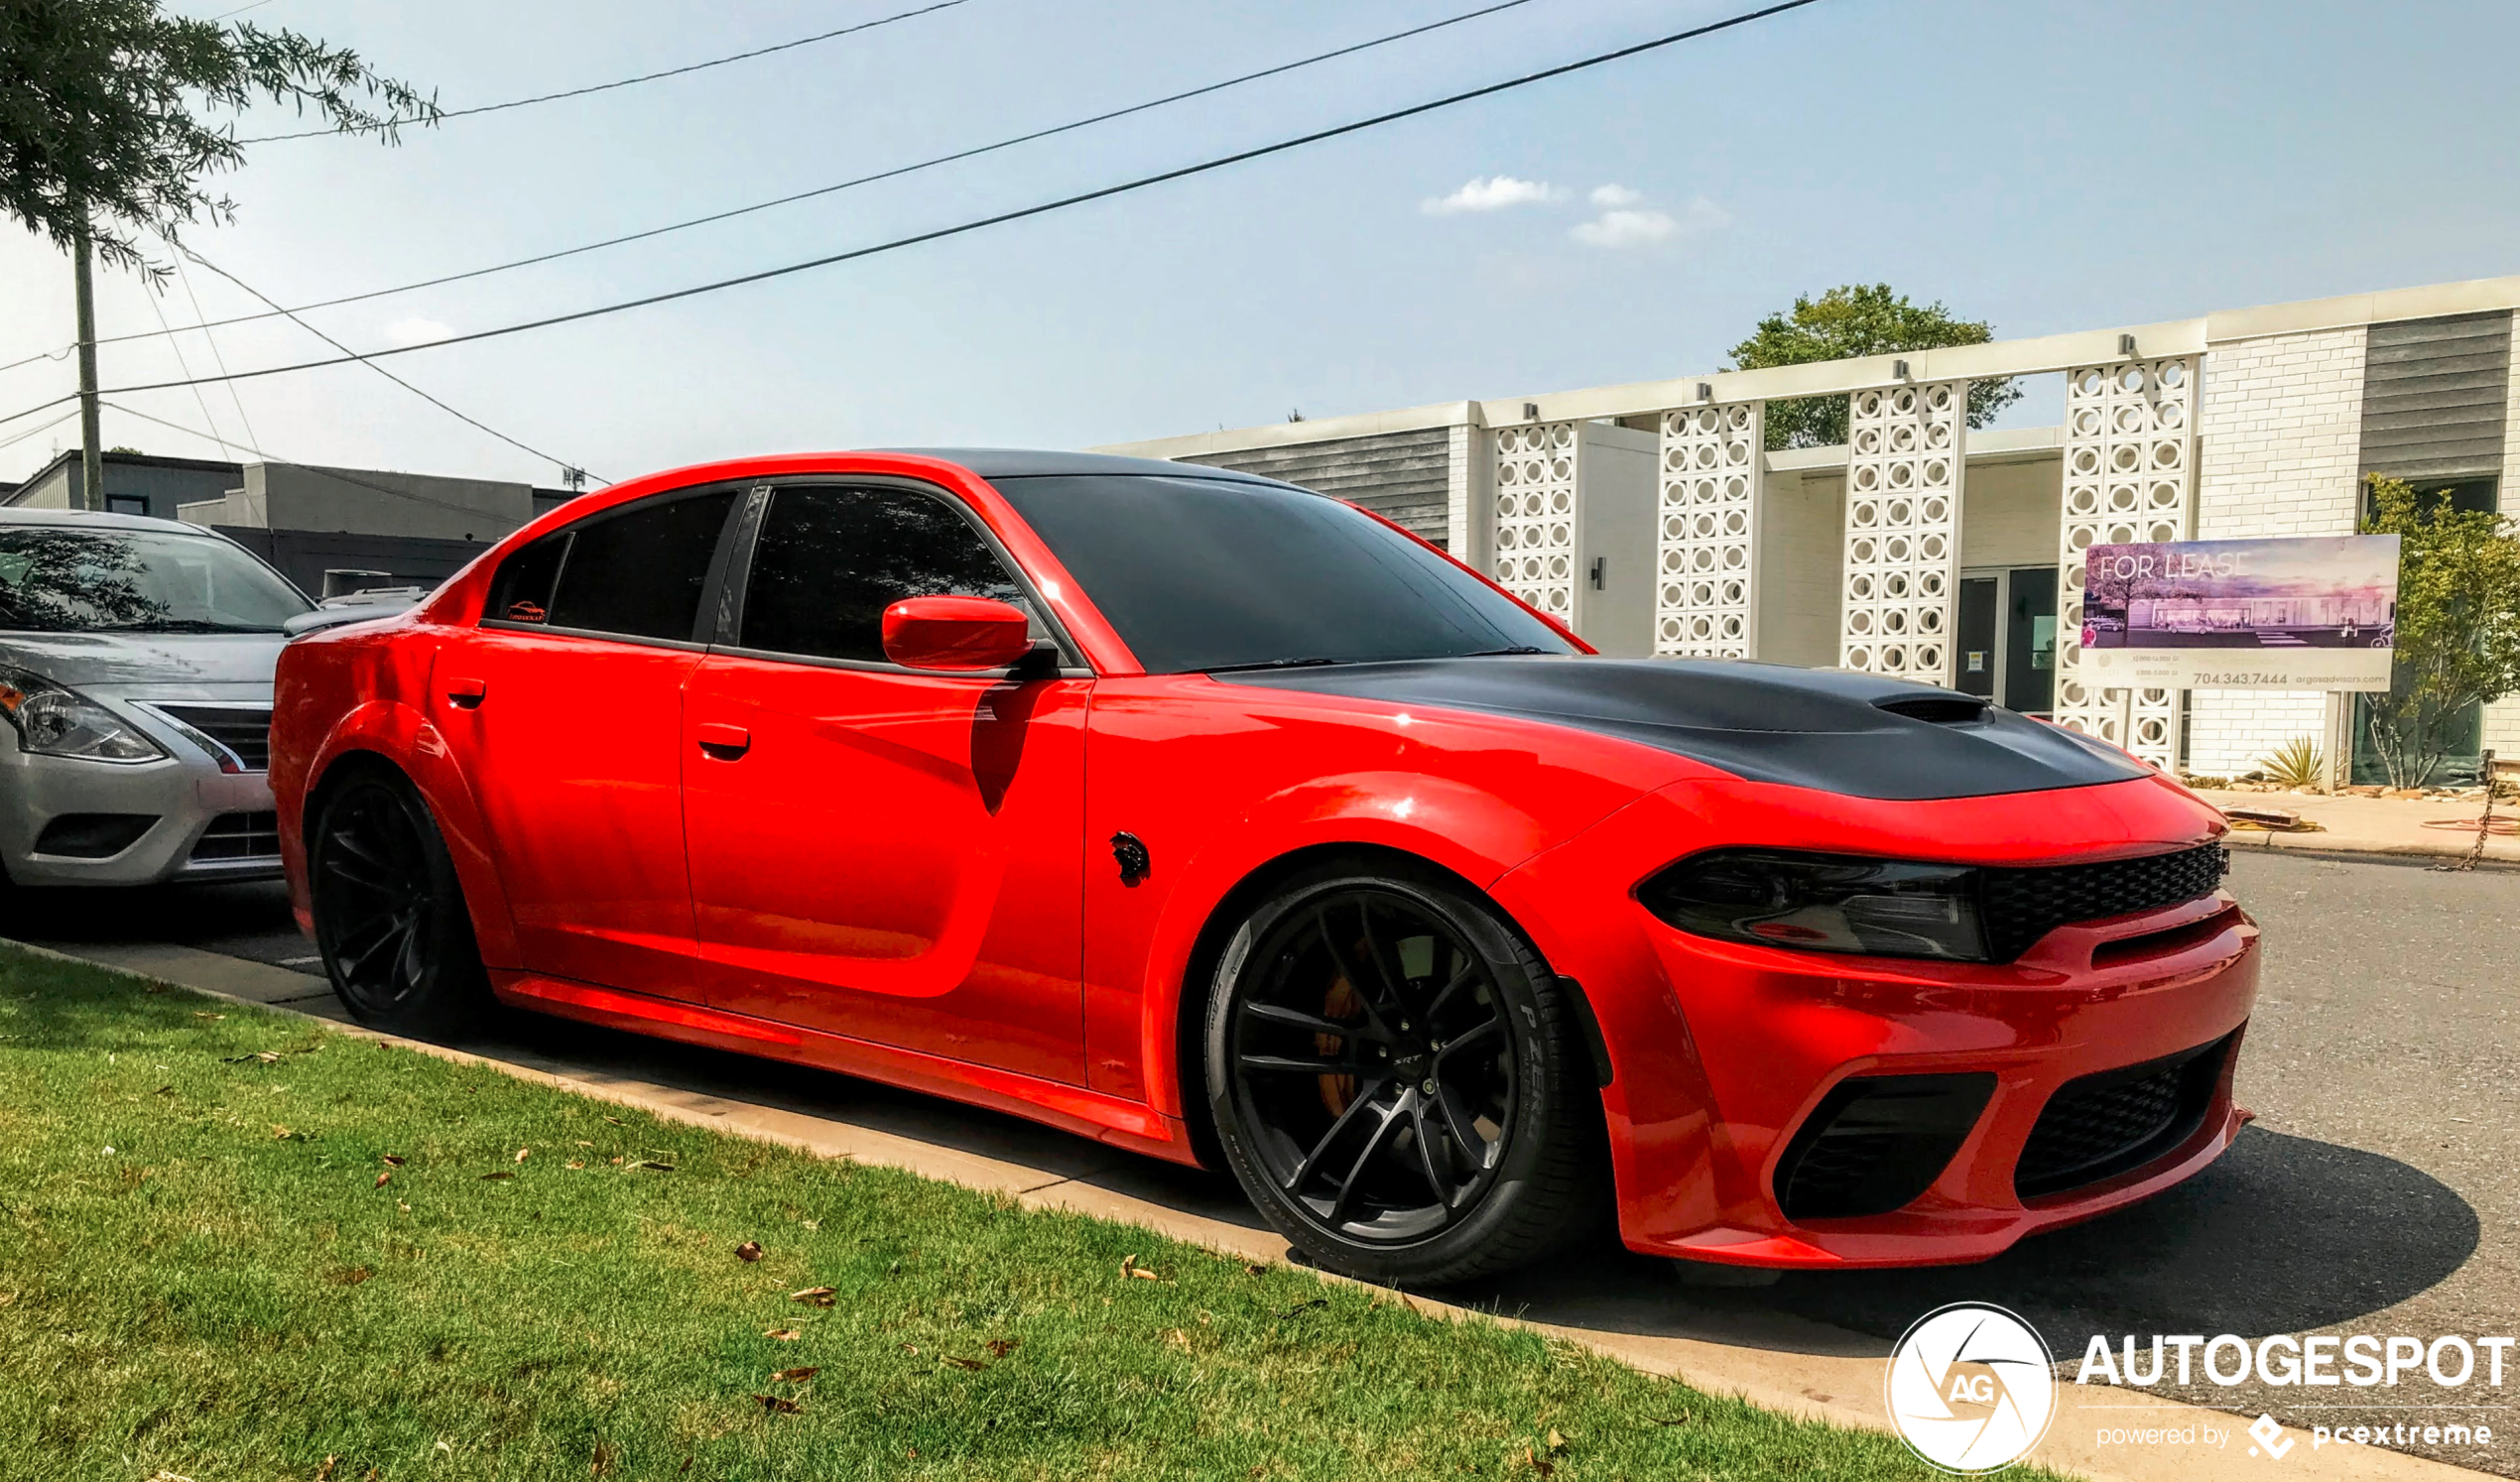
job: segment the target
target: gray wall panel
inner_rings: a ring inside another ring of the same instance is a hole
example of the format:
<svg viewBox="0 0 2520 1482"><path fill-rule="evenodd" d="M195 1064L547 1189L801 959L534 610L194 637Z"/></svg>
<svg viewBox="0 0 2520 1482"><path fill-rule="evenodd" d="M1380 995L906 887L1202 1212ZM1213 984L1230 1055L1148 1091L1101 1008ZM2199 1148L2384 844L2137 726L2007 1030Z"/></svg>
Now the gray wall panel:
<svg viewBox="0 0 2520 1482"><path fill-rule="evenodd" d="M1182 460L1261 475L1336 497L1371 510L1441 547L1449 544L1449 429L1432 429L1312 443L1219 452Z"/></svg>
<svg viewBox="0 0 2520 1482"><path fill-rule="evenodd" d="M2412 479L2498 475L2502 468L2508 408L2511 313L2503 310L2369 325L2359 453L2362 471Z"/></svg>

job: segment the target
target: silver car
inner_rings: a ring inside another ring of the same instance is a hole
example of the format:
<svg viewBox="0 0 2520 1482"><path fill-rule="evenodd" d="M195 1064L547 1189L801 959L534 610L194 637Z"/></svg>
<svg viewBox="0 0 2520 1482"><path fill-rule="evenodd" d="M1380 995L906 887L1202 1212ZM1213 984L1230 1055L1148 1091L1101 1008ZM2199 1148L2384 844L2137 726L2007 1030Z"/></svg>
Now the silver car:
<svg viewBox="0 0 2520 1482"><path fill-rule="evenodd" d="M274 665L290 634L326 618L286 578L236 543L191 526L139 517L0 508L0 863L16 885L137 885L169 881L261 879L280 874L276 813L266 775Z"/></svg>

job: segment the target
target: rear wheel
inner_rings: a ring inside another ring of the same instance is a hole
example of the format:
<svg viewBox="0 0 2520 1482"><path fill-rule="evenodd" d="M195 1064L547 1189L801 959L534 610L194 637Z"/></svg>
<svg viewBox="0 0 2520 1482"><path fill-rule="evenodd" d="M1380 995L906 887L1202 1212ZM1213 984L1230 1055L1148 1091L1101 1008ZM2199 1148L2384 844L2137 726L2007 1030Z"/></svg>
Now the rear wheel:
<svg viewBox="0 0 2520 1482"><path fill-rule="evenodd" d="M329 792L309 834L309 882L316 942L335 993L360 1024L397 1033L435 1036L478 1024L492 1003L463 896L446 848L424 800L406 778L380 768L361 772Z"/></svg>
<svg viewBox="0 0 2520 1482"><path fill-rule="evenodd" d="M1475 896L1432 872L1339 870L1299 879L1257 910L1234 936L1220 963L1205 1030L1207 1084L1218 1135L1233 1171L1265 1217L1321 1267L1379 1284L1442 1285L1514 1267L1588 1227L1606 1192L1599 1178L1597 1101L1567 993L1530 948Z"/></svg>

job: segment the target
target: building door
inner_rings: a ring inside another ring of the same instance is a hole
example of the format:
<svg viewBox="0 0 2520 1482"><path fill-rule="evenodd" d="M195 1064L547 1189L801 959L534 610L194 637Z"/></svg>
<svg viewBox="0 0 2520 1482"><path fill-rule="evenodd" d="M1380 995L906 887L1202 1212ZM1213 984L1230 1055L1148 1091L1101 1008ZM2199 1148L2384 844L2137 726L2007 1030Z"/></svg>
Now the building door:
<svg viewBox="0 0 2520 1482"><path fill-rule="evenodd" d="M1957 633L1959 656L1954 687L2000 704L1997 688L2000 668L1998 619L2001 608L2002 574L1961 578L1957 607Z"/></svg>
<svg viewBox="0 0 2520 1482"><path fill-rule="evenodd" d="M2055 565L2014 568L2007 573L2005 611L2005 663L2000 703L2024 714L2046 715L2053 710L2056 673L2058 571Z"/></svg>

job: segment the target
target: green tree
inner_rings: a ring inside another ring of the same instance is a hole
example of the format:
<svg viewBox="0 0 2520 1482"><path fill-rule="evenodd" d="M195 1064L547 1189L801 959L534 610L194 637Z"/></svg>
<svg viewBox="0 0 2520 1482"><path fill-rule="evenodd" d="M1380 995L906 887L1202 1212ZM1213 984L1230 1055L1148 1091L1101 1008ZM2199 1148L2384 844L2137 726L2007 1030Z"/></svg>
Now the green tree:
<svg viewBox="0 0 2520 1482"><path fill-rule="evenodd" d="M86 241L108 265L145 268L137 237L145 231L168 235L199 218L232 219L233 202L203 190L201 177L237 167L244 157L231 125L213 127L197 115L235 114L262 98L313 111L344 131L373 131L390 144L402 123L436 121L436 98L376 73L355 54L289 31L182 18L163 13L158 0L5 0L0 12L0 210L75 254Z"/></svg>
<svg viewBox="0 0 2520 1482"><path fill-rule="evenodd" d="M2363 534L2397 534L2402 545L2390 690L2363 695L2363 714L2374 750L2395 787L2425 787L2468 707L2520 691L2520 535L2505 529L2499 515L2454 509L2450 489L2422 497L2407 481L2368 474L2371 514L2360 524Z"/></svg>
<svg viewBox="0 0 2520 1482"><path fill-rule="evenodd" d="M1957 319L1940 302L1920 307L1885 284L1838 286L1816 298L1798 296L1791 310L1762 317L1752 335L1731 349L1733 368L1747 370L1980 343L1992 338L1988 322ZM1848 404L1844 395L1771 401L1767 409L1766 433L1768 448L1836 445L1847 441ZM1966 413L1970 428L1982 428L2023 395L2011 378L1971 382Z"/></svg>

